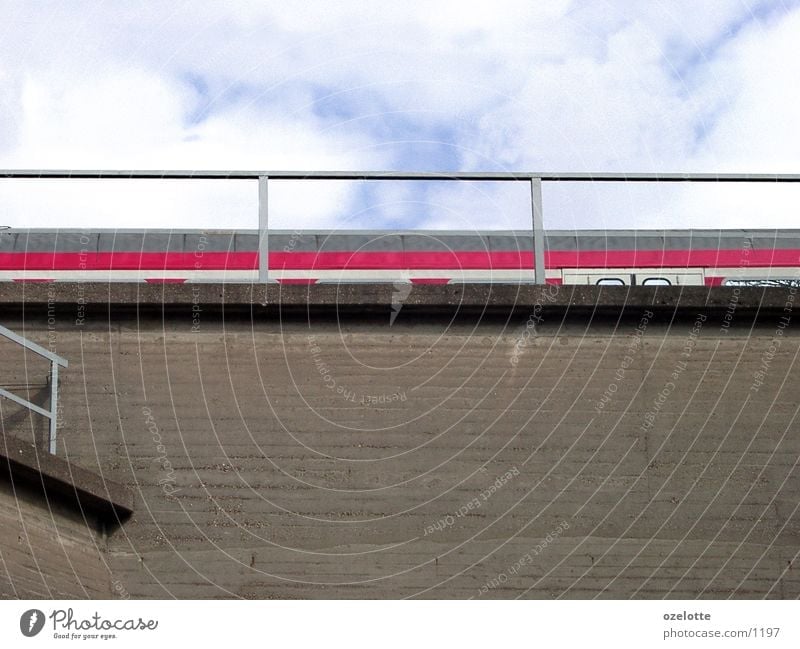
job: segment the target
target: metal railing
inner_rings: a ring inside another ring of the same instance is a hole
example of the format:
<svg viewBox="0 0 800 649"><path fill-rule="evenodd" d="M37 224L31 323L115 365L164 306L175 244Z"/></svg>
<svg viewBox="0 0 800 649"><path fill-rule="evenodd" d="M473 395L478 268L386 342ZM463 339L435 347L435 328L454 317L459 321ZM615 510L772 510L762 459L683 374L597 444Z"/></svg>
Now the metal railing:
<svg viewBox="0 0 800 649"><path fill-rule="evenodd" d="M535 284L545 284L544 259L544 234L542 192L542 182L601 182L706 183L800 183L800 174L678 173L634 173L550 172L412 172L372 171L323 171L311 172L289 171L214 171L130 170L0 170L0 179L65 179L236 180L254 180L258 182L258 281L268 282L269 180L336 180L461 181L522 182L530 183L534 271Z"/></svg>
<svg viewBox="0 0 800 649"><path fill-rule="evenodd" d="M58 382L59 372L58 367L68 367L68 361L62 357L56 354L0 325L0 335L49 360L51 364L49 379L51 392L50 399L50 409L48 410L0 387L0 397L5 397L26 408L49 419L49 438L48 449L51 454L56 454L57 426Z"/></svg>

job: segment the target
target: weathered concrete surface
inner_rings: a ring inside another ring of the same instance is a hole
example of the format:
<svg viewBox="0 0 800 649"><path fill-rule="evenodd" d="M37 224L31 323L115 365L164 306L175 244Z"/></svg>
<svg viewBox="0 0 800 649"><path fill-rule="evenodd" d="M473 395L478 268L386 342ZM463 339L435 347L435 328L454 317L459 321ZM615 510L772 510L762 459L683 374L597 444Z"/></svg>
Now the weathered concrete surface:
<svg viewBox="0 0 800 649"><path fill-rule="evenodd" d="M58 501L66 507L70 507L83 514L90 520L95 520L102 526L111 527L124 523L133 511L133 494L127 487L87 470L18 437L6 435L0 430L0 479L4 479L17 487L25 486L38 493L47 501Z"/></svg>
<svg viewBox="0 0 800 649"><path fill-rule="evenodd" d="M397 301L398 287L387 283L366 284L264 285L237 284L58 283L0 283L0 305L9 312L27 309L39 314L52 305L74 313L79 318L87 309L92 313L108 311L110 305L117 314L129 307L139 310L168 310L201 303L208 311L228 310L238 313L245 311L258 315L273 315L282 311L333 310L361 315L368 313L384 314L387 307ZM460 311L471 314L502 314L526 311L537 305L553 314L571 311L573 315L602 312L615 312L623 308L650 306L658 311L682 313L692 309L726 310L734 295L739 313L747 311L774 315L783 312L787 291L771 288L687 287L605 287L576 285L545 287L533 285L482 284L413 285L407 296L403 291L402 305L408 313L444 313Z"/></svg>
<svg viewBox="0 0 800 649"><path fill-rule="evenodd" d="M0 480L0 593L0 599L35 599L110 598L112 594L111 578L103 549L104 541L84 520L71 509L52 502L42 501L40 495L23 487L13 488L8 481Z"/></svg>
<svg viewBox="0 0 800 649"><path fill-rule="evenodd" d="M127 488L50 454L21 439L0 434L0 598L64 598L111 597L113 590L106 561L105 532L127 518L131 511L132 495Z"/></svg>
<svg viewBox="0 0 800 649"><path fill-rule="evenodd" d="M135 514L109 541L108 562L113 575L133 597L798 597L797 555L800 550L800 436L796 425L799 337L791 292L778 290L614 291L565 287L548 298L542 290L523 286L524 299L508 298L517 287L418 287L399 300L391 288L338 287L349 295L350 316L337 319L335 287L269 287L267 310L244 287L234 300L231 287L204 286L195 298L189 286L103 286L89 296L95 307L75 318L91 286L59 285L51 295L52 322L47 321L47 286L2 287L3 323L70 359L62 380L64 450L70 459L135 489ZM442 308L468 300L472 308L453 320ZM351 313L360 300L370 306L369 318ZM481 317L491 292L500 300ZM393 298L400 315L390 328Z"/></svg>

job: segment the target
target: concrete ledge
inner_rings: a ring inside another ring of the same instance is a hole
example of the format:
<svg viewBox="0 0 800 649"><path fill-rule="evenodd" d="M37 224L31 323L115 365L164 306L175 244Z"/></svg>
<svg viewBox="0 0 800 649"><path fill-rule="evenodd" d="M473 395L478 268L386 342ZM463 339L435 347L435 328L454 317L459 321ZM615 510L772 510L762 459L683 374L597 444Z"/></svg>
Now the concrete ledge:
<svg viewBox="0 0 800 649"><path fill-rule="evenodd" d="M61 311L110 315L128 312L145 313L190 309L197 304L207 314L224 311L225 315L270 316L312 312L366 315L377 312L383 315L399 302L406 313L442 314L450 317L455 313L506 316L516 313L529 313L536 307L546 312L582 316L588 314L613 315L645 308L673 317L691 317L698 312L723 312L733 304L738 315L748 314L758 318L779 315L794 299L796 289L739 287L649 287L547 286L499 284L413 285L407 295L391 284L339 284L293 285L221 284L66 283L0 283L0 308L7 312L23 312L26 316L39 317L50 306Z"/></svg>
<svg viewBox="0 0 800 649"><path fill-rule="evenodd" d="M26 441L0 433L0 479L10 480L14 485L23 486L38 492L45 498L66 504L80 512L87 513L109 526L119 525L127 519L133 511L134 498L132 492L126 487L43 450Z"/></svg>

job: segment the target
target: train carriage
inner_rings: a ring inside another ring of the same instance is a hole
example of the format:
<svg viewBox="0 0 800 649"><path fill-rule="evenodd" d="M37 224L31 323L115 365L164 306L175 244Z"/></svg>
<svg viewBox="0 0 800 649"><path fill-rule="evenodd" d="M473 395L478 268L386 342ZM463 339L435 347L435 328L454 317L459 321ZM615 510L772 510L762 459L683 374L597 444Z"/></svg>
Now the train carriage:
<svg viewBox="0 0 800 649"><path fill-rule="evenodd" d="M594 230L566 231L550 230L545 233L546 282L562 284L646 285L797 284L800 277L800 230ZM288 283L347 282L393 282L434 283L471 282L530 282L534 280L531 231L297 231L269 231L269 281ZM201 282L258 282L258 233L253 230L131 230L9 229L0 232L0 281Z"/></svg>

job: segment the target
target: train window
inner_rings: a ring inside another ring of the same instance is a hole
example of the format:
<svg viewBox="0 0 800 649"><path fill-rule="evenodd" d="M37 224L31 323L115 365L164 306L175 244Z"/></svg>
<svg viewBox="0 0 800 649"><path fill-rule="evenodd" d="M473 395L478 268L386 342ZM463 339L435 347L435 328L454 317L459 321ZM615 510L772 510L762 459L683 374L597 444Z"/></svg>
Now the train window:
<svg viewBox="0 0 800 649"><path fill-rule="evenodd" d="M624 286L625 284L623 280L619 278L601 278L596 281L596 285L605 285Z"/></svg>
<svg viewBox="0 0 800 649"><path fill-rule="evenodd" d="M640 283L644 286L667 286L672 284L669 279L662 277L647 277Z"/></svg>

